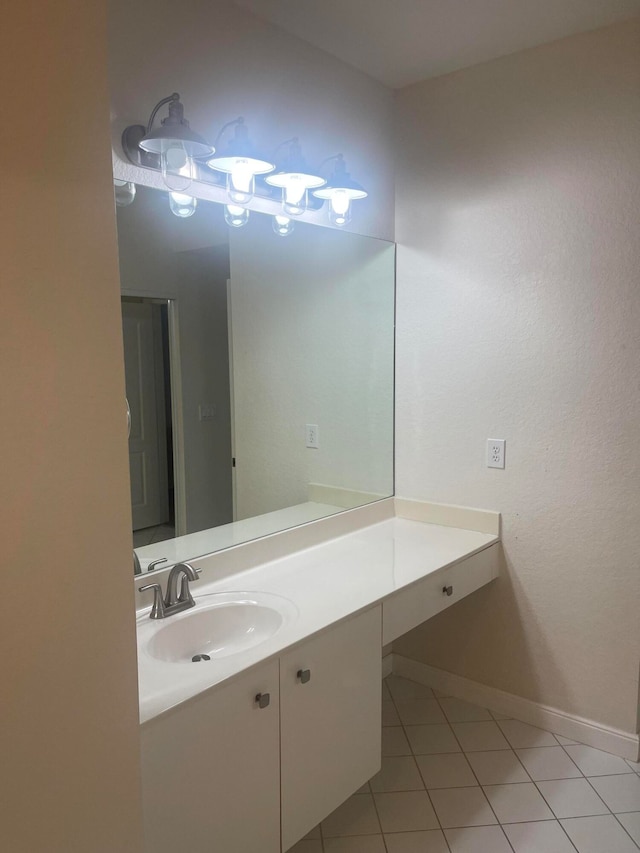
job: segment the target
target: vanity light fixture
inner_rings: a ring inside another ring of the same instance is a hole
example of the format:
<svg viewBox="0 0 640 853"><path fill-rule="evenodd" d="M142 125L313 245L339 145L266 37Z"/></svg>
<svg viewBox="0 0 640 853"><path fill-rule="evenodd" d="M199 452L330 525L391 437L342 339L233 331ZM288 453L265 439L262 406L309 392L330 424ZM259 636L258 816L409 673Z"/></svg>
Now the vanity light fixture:
<svg viewBox="0 0 640 853"><path fill-rule="evenodd" d="M342 153L326 159L323 164L332 160L336 161L333 175L329 179L323 187L314 191L313 195L320 199L329 201L329 217L331 224L341 227L347 224L351 219L351 201L365 198L369 195L361 185L354 181L346 170L346 165Z"/></svg>
<svg viewBox="0 0 640 853"><path fill-rule="evenodd" d="M238 205L232 204L226 204L224 211L224 216L225 220L230 227L239 228L247 224L251 212L248 209Z"/></svg>
<svg viewBox="0 0 640 853"><path fill-rule="evenodd" d="M321 187L326 184L326 180L310 170L302 156L302 151L297 136L278 146L290 145L287 158L275 174L268 176L265 180L268 185L282 189L282 206L285 217L301 216L308 208L308 190Z"/></svg>
<svg viewBox="0 0 640 853"><path fill-rule="evenodd" d="M182 193L187 189L196 175L195 159L208 157L212 155L215 149L202 137L193 131L184 117L184 108L177 92L159 101L153 109L146 127L139 125L133 125L126 128L122 136L123 149L128 158L137 165L160 167L165 184L170 191ZM154 128L153 123L158 112L165 104L169 105L168 116L163 119L160 125Z"/></svg>
<svg viewBox="0 0 640 853"><path fill-rule="evenodd" d="M223 126L217 136L215 145L217 149L224 132L230 127L235 126L235 133L223 150L219 150L216 156L206 162L211 169L227 174L227 191L231 205L243 205L249 203L255 194L255 176L269 173L275 168L274 164L260 156L251 144L243 117L238 117Z"/></svg>
<svg viewBox="0 0 640 853"><path fill-rule="evenodd" d="M279 236L285 237L290 235L293 232L295 223L290 217L280 214L273 215L272 224L274 232Z"/></svg>
<svg viewBox="0 0 640 853"><path fill-rule="evenodd" d="M190 217L195 213L197 206L197 198L181 193L169 192L169 200L171 212L177 217L185 219Z"/></svg>

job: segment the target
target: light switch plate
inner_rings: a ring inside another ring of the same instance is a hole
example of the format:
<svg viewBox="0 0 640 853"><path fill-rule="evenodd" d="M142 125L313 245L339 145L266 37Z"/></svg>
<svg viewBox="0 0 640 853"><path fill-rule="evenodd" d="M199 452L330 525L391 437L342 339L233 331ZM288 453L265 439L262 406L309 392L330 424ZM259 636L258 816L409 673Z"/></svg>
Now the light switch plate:
<svg viewBox="0 0 640 853"><path fill-rule="evenodd" d="M317 449L319 448L319 436L318 425L312 424L306 424L306 448Z"/></svg>

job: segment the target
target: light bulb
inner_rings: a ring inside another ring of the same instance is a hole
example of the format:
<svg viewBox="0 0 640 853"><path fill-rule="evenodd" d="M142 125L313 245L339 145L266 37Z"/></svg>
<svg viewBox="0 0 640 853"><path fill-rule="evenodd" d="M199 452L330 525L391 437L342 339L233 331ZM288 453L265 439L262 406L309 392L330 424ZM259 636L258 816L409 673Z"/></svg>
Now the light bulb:
<svg viewBox="0 0 640 853"><path fill-rule="evenodd" d="M132 204L136 195L136 185L132 182L115 179L114 184L115 190L114 190L116 206L125 207Z"/></svg>
<svg viewBox="0 0 640 853"><path fill-rule="evenodd" d="M254 167L250 161L246 158L236 158L233 164L231 171L227 173L227 187L229 199L236 205L241 205L249 203L255 194L255 178Z"/></svg>
<svg viewBox="0 0 640 853"><path fill-rule="evenodd" d="M243 227L248 221L250 213L248 209L236 205L230 204L225 206L224 217L228 225L235 228Z"/></svg>
<svg viewBox="0 0 640 853"><path fill-rule="evenodd" d="M329 218L331 223L336 226L341 227L347 224L351 219L351 198L348 192L342 189L335 189L331 195L329 207Z"/></svg>
<svg viewBox="0 0 640 853"><path fill-rule="evenodd" d="M307 210L307 186L306 182L301 175L295 174L291 174L286 184L283 189L283 210L287 216L300 216Z"/></svg>
<svg viewBox="0 0 640 853"><path fill-rule="evenodd" d="M174 192L169 192L169 200L171 212L176 216L180 218L189 218L195 213L197 205L197 199L188 195Z"/></svg>
<svg viewBox="0 0 640 853"><path fill-rule="evenodd" d="M181 140L167 140L163 145L160 157L162 177L167 188L173 192L182 193L190 186L194 177L195 166L193 160L188 155L184 145Z"/></svg>
<svg viewBox="0 0 640 853"><path fill-rule="evenodd" d="M295 224L289 217L282 215L274 215L272 222L272 226L275 233L280 236L285 237L291 234L294 229Z"/></svg>

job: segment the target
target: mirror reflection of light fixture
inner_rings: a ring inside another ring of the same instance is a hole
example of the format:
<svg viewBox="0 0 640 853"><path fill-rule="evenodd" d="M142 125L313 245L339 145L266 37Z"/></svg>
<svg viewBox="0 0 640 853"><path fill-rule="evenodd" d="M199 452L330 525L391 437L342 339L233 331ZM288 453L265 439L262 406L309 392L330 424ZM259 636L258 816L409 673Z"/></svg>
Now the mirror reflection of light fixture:
<svg viewBox="0 0 640 853"><path fill-rule="evenodd" d="M289 235L293 232L295 223L290 217L277 214L273 216L272 225L274 232L279 236L285 237Z"/></svg>
<svg viewBox="0 0 640 853"><path fill-rule="evenodd" d="M361 185L354 181L346 170L346 166L343 155L339 154L327 159L324 163L334 160L336 161L334 172L325 186L314 191L313 195L317 198L329 201L329 221L335 226L341 227L347 224L351 219L351 201L365 198L369 195Z"/></svg>
<svg viewBox="0 0 640 853"><path fill-rule="evenodd" d="M189 123L184 117L184 109L178 93L174 93L156 103L146 126L133 125L126 128L122 136L122 147L128 158L137 165L159 165L165 184L169 190L180 193L187 189L196 175L195 158L204 158L213 154L215 149L189 127ZM161 124L154 128L153 123L158 112L165 104L169 105L168 116L162 120ZM145 155L151 155L151 164L145 159Z"/></svg>
<svg viewBox="0 0 640 853"><path fill-rule="evenodd" d="M169 197L170 208L172 213L179 218L189 218L195 213L197 205L197 198L182 193L170 192Z"/></svg>
<svg viewBox="0 0 640 853"><path fill-rule="evenodd" d="M248 132L244 118L240 117L229 122L222 127L216 139L216 149L224 133L230 127L235 126L235 133L224 149L218 151L217 155L207 161L207 165L213 170L226 174L228 198L232 205L241 205L249 203L255 194L255 176L265 174L274 170L274 164L261 157L254 149L249 139Z"/></svg>
<svg viewBox="0 0 640 853"><path fill-rule="evenodd" d="M114 192L116 205L120 207L125 207L132 204L136 195L136 187L135 183L118 179L114 179Z"/></svg>
<svg viewBox="0 0 640 853"><path fill-rule="evenodd" d="M282 206L284 214L288 217L302 215L308 208L308 190L321 187L326 183L325 179L312 173L303 158L298 138L294 137L278 146L289 145L289 150L287 158L275 174L268 176L265 180L268 185L282 189Z"/></svg>
<svg viewBox="0 0 640 853"><path fill-rule="evenodd" d="M225 207L224 216L225 220L230 227L239 228L245 226L249 219L250 211L243 207L233 204L227 204Z"/></svg>

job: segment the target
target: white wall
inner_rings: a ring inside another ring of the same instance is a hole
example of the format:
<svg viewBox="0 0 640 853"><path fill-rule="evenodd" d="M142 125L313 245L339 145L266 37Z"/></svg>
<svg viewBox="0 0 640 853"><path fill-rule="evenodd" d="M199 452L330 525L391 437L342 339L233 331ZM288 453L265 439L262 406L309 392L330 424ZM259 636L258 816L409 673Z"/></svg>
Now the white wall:
<svg viewBox="0 0 640 853"><path fill-rule="evenodd" d="M106 57L106 11L102 2L24 0L3 7L0 61L4 106L12 118L0 133L0 159L5 166L0 204L0 256L2 260L2 307L0 321L2 488L0 495L3 565L0 653L2 674L0 710L0 847L9 853L140 853L142 848L139 782L139 736L126 425L115 225L111 175Z"/></svg>
<svg viewBox="0 0 640 853"><path fill-rule="evenodd" d="M393 491L393 363L394 249L393 244L339 231L297 225L293 234L284 239L275 236L268 217L260 217L244 229L230 233L235 423L236 487L238 518L244 518L307 502L310 483L388 495ZM305 424L319 425L319 449L306 449Z"/></svg>
<svg viewBox="0 0 640 853"><path fill-rule="evenodd" d="M245 116L253 139L268 153L286 139L299 135L308 164L317 166L324 158L343 151L354 178L367 187L371 197L358 205L352 225L353 230L393 240L392 94L389 89L349 66L225 0L138 0L133 4L124 0L110 0L110 67L114 145L117 149L123 127L133 123L145 123L155 102L177 90L182 96L186 116L193 128L213 142L222 124L240 115Z"/></svg>
<svg viewBox="0 0 640 853"><path fill-rule="evenodd" d="M397 494L502 511L506 567L498 582L442 614L394 646L397 651L475 680L631 732L636 730L640 641L639 599L640 515L640 245L637 228L640 217L640 22L635 21L581 35L410 87L398 95L397 226L398 252ZM507 439L507 468L503 471L485 468L485 441L489 437Z"/></svg>

